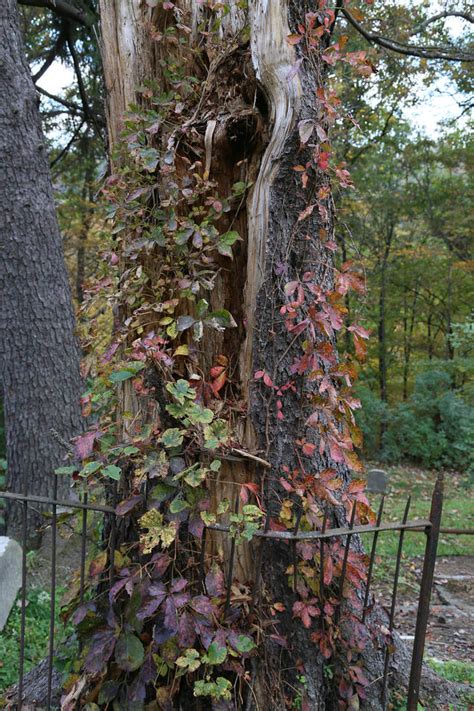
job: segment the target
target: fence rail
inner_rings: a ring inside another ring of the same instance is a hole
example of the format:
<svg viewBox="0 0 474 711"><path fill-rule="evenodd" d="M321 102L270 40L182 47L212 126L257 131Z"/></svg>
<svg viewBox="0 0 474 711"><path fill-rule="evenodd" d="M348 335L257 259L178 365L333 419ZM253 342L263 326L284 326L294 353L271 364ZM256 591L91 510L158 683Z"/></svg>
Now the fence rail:
<svg viewBox="0 0 474 711"><path fill-rule="evenodd" d="M320 605L324 607L325 588L323 575L325 544L329 539L345 537L344 552L339 589L340 600L342 600L349 551L353 535L373 534L370 552L361 619L364 623L370 606L370 592L376 558L377 545L380 534L398 532L398 543L388 622L389 633L393 633L404 537L407 532L426 535L426 545L423 563L409 685L407 693L407 711L416 711L418 703L425 641L430 605L438 540L441 532L460 532L454 529L442 529L440 525L441 519L443 492L443 480L440 474L433 492L429 518L409 519L410 497L406 504L403 519L398 522L382 522L385 497L381 497L375 525L354 525L356 509L354 505L349 525L345 527L327 528L328 517L326 513L321 531L300 531L298 517L293 531L270 531L268 516L263 528L254 535L262 540L255 557L254 586L251 605L256 605L263 556L262 551L266 539L293 544L293 556L296 563L296 542L301 541L316 541L319 546L321 579L320 584ZM107 515L110 522L110 533L107 544L108 556L109 584L113 583L115 552L116 523L120 517L111 506L90 502L86 493L80 501L58 499L56 484L52 497L39 496L9 492L0 492L0 497L22 506L22 583L20 595L20 652L16 698L8 708L22 710L24 696L27 588L27 534L28 508L32 503L50 507L51 515L50 523L52 536L50 589L51 593L49 634L47 662L47 690L46 709L52 709L55 638L55 601L57 584L56 567L58 520L58 507L66 508L81 514L79 589L80 602L84 599L86 572L88 513L93 512ZM229 526L214 524L206 527L201 541L200 564L200 579L204 586L207 532L212 530L226 534L230 533ZM234 569L236 541L234 536L231 541L226 579L227 592L224 610L229 609ZM390 645L386 646L382 684L384 707L388 705L388 681L390 657ZM294 582L296 588L296 564ZM237 498L235 509L239 510ZM462 533L473 533L469 530Z"/></svg>

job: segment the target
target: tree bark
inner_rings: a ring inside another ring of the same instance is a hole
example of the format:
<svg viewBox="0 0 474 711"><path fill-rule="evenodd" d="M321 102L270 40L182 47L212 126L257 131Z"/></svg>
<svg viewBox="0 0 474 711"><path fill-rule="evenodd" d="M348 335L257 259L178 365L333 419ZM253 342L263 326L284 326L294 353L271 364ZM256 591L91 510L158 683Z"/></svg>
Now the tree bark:
<svg viewBox="0 0 474 711"><path fill-rule="evenodd" d="M279 309L288 302L284 285L311 271L322 294L334 289L333 253L323 243L334 236L333 207L328 176L319 170L314 185L305 192L294 166L301 161L299 123L324 121L316 92L324 87L325 64L317 54L309 62L304 49L295 50L286 40L309 11L303 0L273 2L251 0L247 18L237 2L229 3L230 13L223 16L220 29L222 40L221 54L201 79L203 103L198 102L200 129L206 151L206 170L225 196L236 179L254 184L232 224L242 238L235 251L232 266L220 269L210 299L211 307L229 309L238 326L223 333L206 333L199 349L199 367L207 374L217 354L226 355L231 365L232 383L241 416L236 416L234 434L243 447L271 463L268 470L248 459L225 461L211 493L213 502L235 497L236 484L252 481L259 485L268 516L278 518L284 492L279 477L303 465L296 441L305 435L309 441L319 441L305 423L312 409L312 399L318 397L319 380L286 390L283 420L278 415L274 391L255 382L253 373L263 369L280 388L295 378L294 363L301 354L301 341L286 328ZM235 577L241 582L260 585L263 598L287 603L279 629L289 642L287 650L268 637L252 663L252 674L246 704L247 711L265 707L280 711L294 694L299 670L304 669L308 709L336 709L335 691L327 688L324 672L325 660L306 629L291 618L294 595L287 583L287 570L293 561L289 545L267 542L258 556L252 555L248 546L238 545ZM161 8L152 9L137 0L101 0L102 33L109 136L112 149L116 146L127 105L142 101L138 88L147 80L161 81L160 42L151 42L150 27L156 33L163 24ZM345 463L335 463L326 445L305 458L305 467L313 474L333 466L346 486L351 476ZM194 32L196 43L205 41L195 33L199 21L206 11L198 2L180 2L180 20ZM371 709L380 709L381 654L371 650ZM143 410L125 384L123 402L129 419L137 422ZM342 425L329 415L318 424L319 432L340 432ZM250 26L250 47L237 36L247 22ZM334 337L322 334L316 347L334 346ZM346 522L340 509L330 513L330 521ZM329 366L315 356L315 362L327 375ZM261 571L255 564L263 560Z"/></svg>
<svg viewBox="0 0 474 711"><path fill-rule="evenodd" d="M0 271L0 331L2 335L0 350L0 375L4 401L9 486L11 490L50 496L53 490L54 470L63 463L69 439L81 429L79 351L74 332L74 317L59 228L57 222L45 142L42 132L35 90L24 54L15 0L4 0L0 12L0 210L3 216L2 243L2 263ZM15 528L21 520L21 508L12 504L9 514L9 526ZM30 514L30 536L41 519L38 511ZM64 490L66 483L61 480L58 485Z"/></svg>

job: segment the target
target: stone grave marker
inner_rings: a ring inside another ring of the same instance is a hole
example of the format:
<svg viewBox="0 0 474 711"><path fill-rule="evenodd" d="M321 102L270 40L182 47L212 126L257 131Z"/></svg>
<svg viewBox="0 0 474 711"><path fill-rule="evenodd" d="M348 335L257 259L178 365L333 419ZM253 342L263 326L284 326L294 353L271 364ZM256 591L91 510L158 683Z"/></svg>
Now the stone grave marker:
<svg viewBox="0 0 474 711"><path fill-rule="evenodd" d="M370 469L367 474L367 491L374 493L386 494L388 490L389 479L389 475L385 470L377 469Z"/></svg>
<svg viewBox="0 0 474 711"><path fill-rule="evenodd" d="M6 536L0 536L0 632L3 630L21 585L22 569L22 549L18 542Z"/></svg>

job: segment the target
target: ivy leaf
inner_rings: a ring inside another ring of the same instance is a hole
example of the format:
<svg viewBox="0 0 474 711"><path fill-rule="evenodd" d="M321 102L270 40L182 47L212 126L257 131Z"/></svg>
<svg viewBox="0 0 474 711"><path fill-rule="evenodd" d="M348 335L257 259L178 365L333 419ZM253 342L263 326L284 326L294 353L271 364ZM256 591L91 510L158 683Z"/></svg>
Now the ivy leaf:
<svg viewBox="0 0 474 711"><path fill-rule="evenodd" d="M229 231L220 236L217 246L218 251L221 255L233 258L232 249L232 245L238 240L242 239L237 231Z"/></svg>
<svg viewBox="0 0 474 711"><path fill-rule="evenodd" d="M85 670L92 674L96 674L100 673L112 655L116 642L116 636L113 630L108 629L98 632L93 636L91 645L85 660L84 665Z"/></svg>
<svg viewBox="0 0 474 711"><path fill-rule="evenodd" d="M186 649L184 655L177 658L175 663L179 668L184 669L189 672L192 672L199 668L201 665L199 652L193 648L189 648L191 649Z"/></svg>
<svg viewBox="0 0 474 711"><path fill-rule="evenodd" d="M218 330L231 327L236 327L237 325L230 312L224 309L212 312L208 315L204 321L205 324L210 326Z"/></svg>
<svg viewBox="0 0 474 711"><path fill-rule="evenodd" d="M150 499L158 503L161 503L167 499L176 492L176 486L170 485L164 482L160 482L155 486L154 486L150 493Z"/></svg>
<svg viewBox="0 0 474 711"><path fill-rule="evenodd" d="M179 379L176 383L168 383L166 386L167 391L181 404L184 404L185 400L188 399L194 400L196 396L196 391L189 385L188 381L183 379Z"/></svg>
<svg viewBox="0 0 474 711"><path fill-rule="evenodd" d="M232 641L232 646L241 654L249 654L252 650L256 648L256 645L250 636L244 635L238 635L236 639Z"/></svg>
<svg viewBox="0 0 474 711"><path fill-rule="evenodd" d="M102 467L102 463L100 462L95 461L91 462L89 462L81 469L80 474L82 476L88 477L87 476L96 472Z"/></svg>
<svg viewBox="0 0 474 711"><path fill-rule="evenodd" d="M141 535L140 540L142 547L143 553L150 553L161 543L166 548L175 540L177 532L177 525L174 521L164 525L163 516L157 509L151 509L139 519L139 523L142 528L148 529L147 533Z"/></svg>
<svg viewBox="0 0 474 711"><path fill-rule="evenodd" d="M182 332L188 329L193 326L196 322L195 318L189 315L178 316L176 327L178 332Z"/></svg>
<svg viewBox="0 0 474 711"><path fill-rule="evenodd" d="M222 664L227 657L227 648L225 647L219 646L217 642L212 642L207 651L207 654L203 656L203 662L212 665Z"/></svg>
<svg viewBox="0 0 474 711"><path fill-rule="evenodd" d="M204 435L205 441L203 446L207 449L216 449L221 444L227 441L228 437L228 429L227 424L223 419L218 419L204 429Z"/></svg>
<svg viewBox="0 0 474 711"><path fill-rule="evenodd" d="M76 466L63 466L65 467L60 467L55 469L55 474L60 475L71 475L75 473L78 469L78 467Z"/></svg>
<svg viewBox="0 0 474 711"><path fill-rule="evenodd" d="M195 488L203 482L206 477L207 470L202 468L193 469L185 476L184 475L184 480L187 484L193 488Z"/></svg>
<svg viewBox="0 0 474 711"><path fill-rule="evenodd" d="M117 481L120 480L121 472L121 468L116 466L117 465L108 465L102 469L102 474L112 479Z"/></svg>
<svg viewBox="0 0 474 711"><path fill-rule="evenodd" d="M182 444L183 440L183 435L180 429L176 428L169 428L163 432L160 440L166 448L174 448L178 447Z"/></svg>
<svg viewBox="0 0 474 711"><path fill-rule="evenodd" d="M131 633L125 633L119 638L115 647L115 660L120 669L127 672L134 671L140 667L144 659L144 650L142 642L138 638L137 636Z"/></svg>
<svg viewBox="0 0 474 711"><path fill-rule="evenodd" d="M196 307L196 311L198 318L202 318L207 312L209 307L209 303L204 299L200 299Z"/></svg>
<svg viewBox="0 0 474 711"><path fill-rule="evenodd" d="M180 512L190 507L189 503L188 502L184 500L179 498L175 498L171 503L169 509L170 513L175 514Z"/></svg>

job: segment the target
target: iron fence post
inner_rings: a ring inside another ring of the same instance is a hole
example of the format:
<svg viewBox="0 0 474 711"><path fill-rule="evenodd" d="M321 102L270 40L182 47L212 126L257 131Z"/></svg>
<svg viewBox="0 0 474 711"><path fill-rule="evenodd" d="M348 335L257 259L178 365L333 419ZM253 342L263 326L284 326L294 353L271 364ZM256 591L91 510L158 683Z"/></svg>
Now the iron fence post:
<svg viewBox="0 0 474 711"><path fill-rule="evenodd" d="M430 603L433 584L438 542L439 537L443 502L443 472L439 473L432 496L430 516L431 525L425 529L426 537L426 544L419 600L412 659L407 701L407 711L417 711L422 670L425 640L430 609Z"/></svg>

